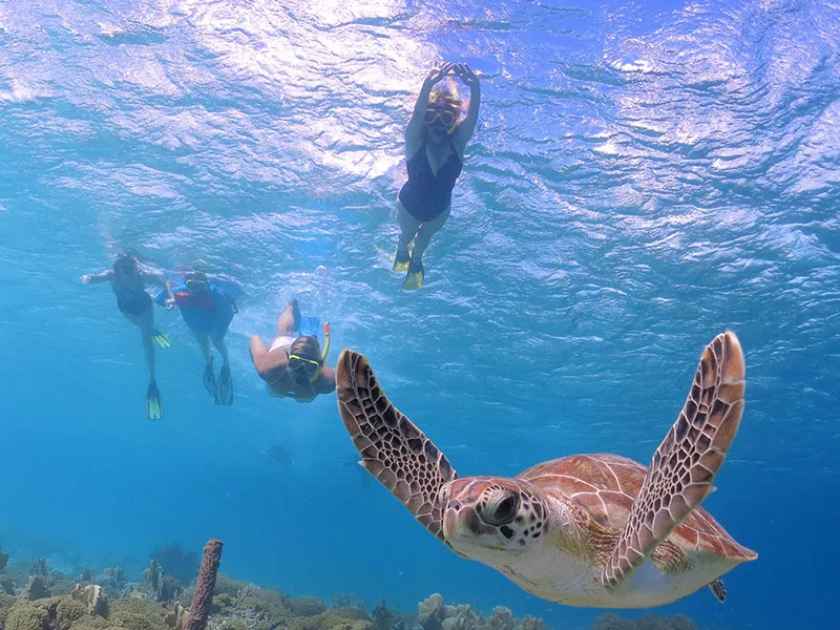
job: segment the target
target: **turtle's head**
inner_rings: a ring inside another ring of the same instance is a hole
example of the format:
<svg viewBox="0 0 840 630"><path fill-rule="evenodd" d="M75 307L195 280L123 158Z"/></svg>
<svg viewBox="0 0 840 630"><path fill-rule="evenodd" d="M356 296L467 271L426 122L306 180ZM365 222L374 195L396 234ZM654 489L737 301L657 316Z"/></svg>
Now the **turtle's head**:
<svg viewBox="0 0 840 630"><path fill-rule="evenodd" d="M441 487L439 500L443 510L443 532L446 542L462 555L492 564L507 559L511 552L525 552L544 536L547 526L547 510L543 500L528 483L519 480L493 477L467 477L448 482Z"/></svg>

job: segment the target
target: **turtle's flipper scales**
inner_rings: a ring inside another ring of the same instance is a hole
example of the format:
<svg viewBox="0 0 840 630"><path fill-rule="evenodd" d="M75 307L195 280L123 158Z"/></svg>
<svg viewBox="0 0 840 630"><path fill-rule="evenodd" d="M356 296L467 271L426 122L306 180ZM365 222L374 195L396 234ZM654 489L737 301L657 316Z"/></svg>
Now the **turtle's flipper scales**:
<svg viewBox="0 0 840 630"><path fill-rule="evenodd" d="M336 368L336 390L340 415L355 445L362 457L361 464L400 500L431 533L442 540L442 507L438 502L438 493L443 484L456 478L457 474L443 454L415 424L393 406L382 391L366 358L361 354L345 349L339 356Z"/></svg>
<svg viewBox="0 0 840 630"><path fill-rule="evenodd" d="M740 344L734 333L728 331L716 337L703 352L686 401L676 421L656 451L622 533L611 553L602 574L603 584L614 587L631 573L712 490L713 481L738 430L744 405L745 377L745 362Z"/></svg>

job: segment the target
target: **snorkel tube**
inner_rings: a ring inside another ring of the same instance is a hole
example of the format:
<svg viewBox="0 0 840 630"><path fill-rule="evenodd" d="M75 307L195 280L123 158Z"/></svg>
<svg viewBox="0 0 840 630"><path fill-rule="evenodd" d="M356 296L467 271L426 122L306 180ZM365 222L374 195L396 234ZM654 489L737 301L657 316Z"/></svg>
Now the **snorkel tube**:
<svg viewBox="0 0 840 630"><path fill-rule="evenodd" d="M331 340L331 330L329 322L325 322L322 327L323 335L323 346L321 352L321 361L322 367L324 363L325 363L329 353Z"/></svg>

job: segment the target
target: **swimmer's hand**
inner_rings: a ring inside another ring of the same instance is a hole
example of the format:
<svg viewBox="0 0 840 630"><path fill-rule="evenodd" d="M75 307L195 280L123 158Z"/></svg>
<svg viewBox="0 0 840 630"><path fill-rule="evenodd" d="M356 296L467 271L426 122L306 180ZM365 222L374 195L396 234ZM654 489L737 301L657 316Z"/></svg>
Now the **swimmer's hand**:
<svg viewBox="0 0 840 630"><path fill-rule="evenodd" d="M172 310L176 304L175 297L172 291L170 282L168 280L164 280L164 290L167 296L164 305L167 310Z"/></svg>
<svg viewBox="0 0 840 630"><path fill-rule="evenodd" d="M80 278L81 283L86 285L91 283L92 278L90 274L83 274Z"/></svg>
<svg viewBox="0 0 840 630"><path fill-rule="evenodd" d="M427 76L424 83L426 87L430 87L436 84L451 71L455 65L451 63L445 63L440 66L432 69Z"/></svg>
<svg viewBox="0 0 840 630"><path fill-rule="evenodd" d="M479 77L471 70L467 64L456 64L453 69L456 76L462 80L469 87L477 86L479 83Z"/></svg>

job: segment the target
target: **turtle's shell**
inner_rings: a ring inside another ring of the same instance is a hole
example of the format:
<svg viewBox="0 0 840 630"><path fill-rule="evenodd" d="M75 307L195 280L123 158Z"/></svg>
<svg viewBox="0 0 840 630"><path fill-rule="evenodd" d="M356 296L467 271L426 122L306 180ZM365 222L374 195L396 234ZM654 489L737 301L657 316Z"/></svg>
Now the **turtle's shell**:
<svg viewBox="0 0 840 630"><path fill-rule="evenodd" d="M517 478L525 480L538 487L548 495L561 496L584 508L598 524L619 532L623 530L634 501L638 495L646 474L646 468L633 460L610 454L589 454L570 456L539 464L519 474ZM708 512L697 506L671 533L668 539L684 548L694 549L737 560L751 560L757 557L753 551L738 544Z"/></svg>

